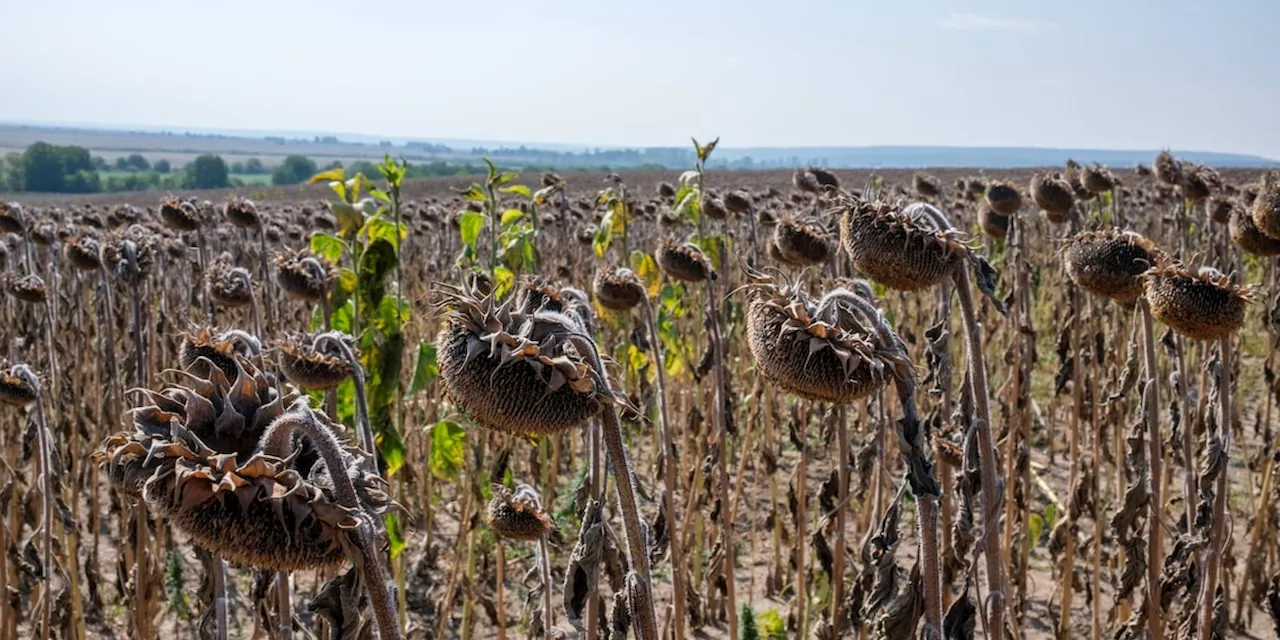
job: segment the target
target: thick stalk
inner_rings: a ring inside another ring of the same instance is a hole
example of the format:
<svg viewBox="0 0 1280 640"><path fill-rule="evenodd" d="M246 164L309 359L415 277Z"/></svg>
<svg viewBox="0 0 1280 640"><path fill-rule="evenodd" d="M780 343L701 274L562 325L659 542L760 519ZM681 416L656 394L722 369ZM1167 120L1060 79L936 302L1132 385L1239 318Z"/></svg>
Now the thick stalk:
<svg viewBox="0 0 1280 640"><path fill-rule="evenodd" d="M650 582L650 569L645 540L643 539L638 508L635 497L632 470L623 442L621 428L615 407L607 406L602 413L603 417L601 435L615 478L616 491L622 512L625 536L632 567L646 583ZM656 614L651 605L642 611L632 612L632 616L643 616L648 618L647 623L637 623L636 629L657 629ZM657 638L640 637L636 640L657 640Z"/></svg>
<svg viewBox="0 0 1280 640"><path fill-rule="evenodd" d="M269 335L274 329L274 322L275 298L273 292L273 285L268 266L266 237L264 223L260 217L257 229L259 240L260 268L265 290L264 303L267 321L266 328Z"/></svg>
<svg viewBox="0 0 1280 640"><path fill-rule="evenodd" d="M1144 300L1139 302L1142 312L1145 366L1147 371L1148 386L1143 398L1148 432L1148 451L1150 508L1148 518L1148 553L1147 570L1148 592L1146 596L1148 633L1151 640L1163 640L1163 613L1161 591L1161 577L1164 561L1162 544L1164 503L1161 484L1163 458L1159 422L1159 373L1156 350L1156 338L1150 309Z"/></svg>
<svg viewBox="0 0 1280 640"><path fill-rule="evenodd" d="M504 592L505 568L505 556L502 544L500 540L495 546L496 558L495 595L494 599L497 618L497 640L506 640L506 632L507 624Z"/></svg>
<svg viewBox="0 0 1280 640"><path fill-rule="evenodd" d="M1070 293L1073 309L1070 328L1072 351L1072 404L1069 410L1069 423L1070 427L1068 456L1070 464L1068 487L1075 488L1079 471L1079 455L1080 415L1083 410L1083 379L1080 314L1083 308L1079 289L1073 286ZM1074 569L1076 540L1075 521L1079 516L1079 505L1075 503L1073 488L1068 504L1066 541L1061 573L1062 585L1058 631L1058 637L1064 637L1070 628L1071 609L1074 592Z"/></svg>
<svg viewBox="0 0 1280 640"><path fill-rule="evenodd" d="M603 502L601 495L603 491L602 463L601 459L602 447L600 439L601 429L598 419L593 418L588 424L587 438L588 442L588 482L592 499ZM599 625L601 617L600 600L594 593L588 600L587 607L587 615L586 634L587 640L596 640L599 636ZM553 456L554 461L559 457Z"/></svg>
<svg viewBox="0 0 1280 640"><path fill-rule="evenodd" d="M843 626L843 617L840 613L843 604L844 588L843 580L844 576L846 550L845 537L849 479L848 474L849 446L848 440L846 407L840 405L837 409L837 442L838 458L836 463L837 469L838 492L832 582L832 597L830 614L833 636L839 639ZM936 509L933 515L936 522Z"/></svg>
<svg viewBox="0 0 1280 640"><path fill-rule="evenodd" d="M723 345L718 307L718 296L715 285L715 279L707 281L709 315L711 324L709 335L713 357L713 429L717 435L719 466L719 498L721 506L721 545L724 555L723 575L726 586L725 590L729 637L737 638L737 618L733 524L730 514L730 466L728 441L730 435L726 427L724 400L725 387L723 365ZM839 591L837 588L833 606L838 606ZM723 262L724 253L722 245L720 253ZM836 631L838 636L838 621L834 621L836 625Z"/></svg>
<svg viewBox="0 0 1280 640"><path fill-rule="evenodd" d="M33 371L25 367L19 367L18 374L29 387L36 390L35 410L39 459L39 481L41 497L41 539L42 553L40 559L43 579L39 613L40 617L41 639L47 640L52 636L51 617L54 596L52 586L54 574L53 569L53 518L54 500L52 491L54 482L54 471L52 467L52 438L47 429L43 394L40 390L39 382Z"/></svg>
<svg viewBox="0 0 1280 640"><path fill-rule="evenodd" d="M291 583L289 572L277 572L276 584L278 640L293 640L293 616Z"/></svg>
<svg viewBox="0 0 1280 640"><path fill-rule="evenodd" d="M1194 531L1195 513L1197 503L1194 436L1194 419L1191 412L1190 396L1188 389L1189 380L1185 354L1186 342L1181 336L1175 336L1178 372L1178 393L1182 408L1181 419L1183 423L1181 431L1181 442L1184 460L1183 480L1186 531Z"/></svg>
<svg viewBox="0 0 1280 640"><path fill-rule="evenodd" d="M987 630L990 637L1003 638L1005 614L1005 591L1002 550L999 536L994 535L1000 515L1001 491L996 484L999 467L991 426L988 386L982 344L981 328L976 317L969 274L964 265L960 265L955 271L955 278L967 343L967 361L974 404L981 470L981 486L980 503L983 514L983 531L982 538L985 549L991 628Z"/></svg>
<svg viewBox="0 0 1280 640"><path fill-rule="evenodd" d="M214 592L215 636L216 640L226 640L230 639L229 628L229 618L227 584L227 568L226 563L220 556L213 554L211 561L212 580Z"/></svg>
<svg viewBox="0 0 1280 640"><path fill-rule="evenodd" d="M539 538L538 559L542 584L543 602L542 612L544 629L550 634L554 621L552 603L550 559L546 537Z"/></svg>
<svg viewBox="0 0 1280 640"><path fill-rule="evenodd" d="M676 516L675 496L677 485L677 459L673 436L668 416L664 357L650 301L646 295L642 305L642 311L649 336L656 370L658 417L663 456L663 479L665 487L663 507L668 515L669 550L672 569L672 591L675 640L684 640L685 634L686 596L684 578L683 546L679 531L682 524Z"/></svg>
<svg viewBox="0 0 1280 640"><path fill-rule="evenodd" d="M1219 378L1219 393L1220 417L1218 426L1222 460L1220 471L1216 479L1212 507L1212 516L1209 541L1204 553L1204 573L1199 603L1198 640L1210 640L1213 636L1213 619L1221 562L1221 553L1226 530L1227 479L1229 467L1233 421L1231 371L1232 364L1231 339L1229 334L1219 340L1221 368Z"/></svg>

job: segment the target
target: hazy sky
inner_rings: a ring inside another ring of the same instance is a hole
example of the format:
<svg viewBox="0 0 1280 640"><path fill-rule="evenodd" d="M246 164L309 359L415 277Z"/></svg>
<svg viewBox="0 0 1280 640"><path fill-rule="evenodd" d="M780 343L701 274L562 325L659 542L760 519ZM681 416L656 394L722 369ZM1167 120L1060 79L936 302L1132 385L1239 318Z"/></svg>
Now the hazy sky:
<svg viewBox="0 0 1280 640"><path fill-rule="evenodd" d="M343 2L274 0L199 2L164 0L0 0L0 120L240 129L333 131L380 135L660 146L720 135L725 146L870 145L1016 145L1234 151L1280 157L1280 3L1275 0L1078 0L1071 3L919 0L843 1L516 0Z"/></svg>

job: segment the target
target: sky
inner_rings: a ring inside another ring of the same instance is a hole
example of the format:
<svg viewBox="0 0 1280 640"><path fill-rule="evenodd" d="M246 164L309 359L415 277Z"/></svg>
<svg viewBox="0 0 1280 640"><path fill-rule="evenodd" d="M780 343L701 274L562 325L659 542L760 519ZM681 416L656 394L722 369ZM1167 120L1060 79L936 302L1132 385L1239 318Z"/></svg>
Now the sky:
<svg viewBox="0 0 1280 640"><path fill-rule="evenodd" d="M281 0L182 2L167 0L0 0L0 121L278 131L321 131L389 136L571 143L600 146L674 146L719 135L724 146L954 145L1197 150L1250 153L1280 160L1280 37L1280 3L1273 0L1150 0L1047 2L913 0L784 2L779 0L542 0L332 2Z"/></svg>

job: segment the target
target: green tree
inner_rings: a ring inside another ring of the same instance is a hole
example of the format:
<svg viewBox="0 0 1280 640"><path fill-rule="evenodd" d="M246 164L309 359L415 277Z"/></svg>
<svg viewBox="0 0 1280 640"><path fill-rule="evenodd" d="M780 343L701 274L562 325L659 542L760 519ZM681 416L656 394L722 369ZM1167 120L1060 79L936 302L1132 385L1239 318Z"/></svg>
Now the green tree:
<svg viewBox="0 0 1280 640"><path fill-rule="evenodd" d="M313 160L301 155L289 155L283 161L272 173L272 184L278 186L300 184L307 181L318 172L317 166Z"/></svg>
<svg viewBox="0 0 1280 640"><path fill-rule="evenodd" d="M35 142L23 153L22 166L24 190L29 191L62 193L67 191L68 176L74 176L81 172L97 175L88 150L77 146L58 146L42 142ZM80 192L97 182L96 178L90 181L87 177L77 177L71 180L72 186Z"/></svg>
<svg viewBox="0 0 1280 640"><path fill-rule="evenodd" d="M219 155L205 154L197 158L187 169L186 184L187 188L200 189L212 189L225 188L229 186L229 172L226 163Z"/></svg>
<svg viewBox="0 0 1280 640"><path fill-rule="evenodd" d="M261 160L257 158L250 158L245 163L244 173L256 175L266 174L267 172Z"/></svg>
<svg viewBox="0 0 1280 640"><path fill-rule="evenodd" d="M166 159L162 159L155 162L153 166L154 171L160 174L167 174L171 172L171 163Z"/></svg>
<svg viewBox="0 0 1280 640"><path fill-rule="evenodd" d="M151 166L148 160L140 154L135 153L130 155L126 158L126 162L130 170L137 171L146 171L150 170Z"/></svg>

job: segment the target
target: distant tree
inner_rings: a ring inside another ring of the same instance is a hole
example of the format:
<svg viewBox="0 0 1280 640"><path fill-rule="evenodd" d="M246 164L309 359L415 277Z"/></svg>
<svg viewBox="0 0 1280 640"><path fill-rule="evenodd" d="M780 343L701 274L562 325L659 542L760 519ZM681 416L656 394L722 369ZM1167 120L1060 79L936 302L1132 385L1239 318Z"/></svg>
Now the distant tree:
<svg viewBox="0 0 1280 640"><path fill-rule="evenodd" d="M308 180L318 172L317 166L312 159L300 155L289 155L282 162L272 173L272 184L278 186L299 184Z"/></svg>
<svg viewBox="0 0 1280 640"><path fill-rule="evenodd" d="M188 168L186 179L186 188L201 189L217 189L229 186L229 172L226 163L219 155L206 154L198 157Z"/></svg>
<svg viewBox="0 0 1280 640"><path fill-rule="evenodd" d="M140 154L135 153L128 156L126 160L128 166L130 170L139 171L146 171L150 170L151 166L148 160Z"/></svg>
<svg viewBox="0 0 1280 640"><path fill-rule="evenodd" d="M167 174L171 172L171 163L166 159L161 159L154 162L153 169L156 173L163 174Z"/></svg>
<svg viewBox="0 0 1280 640"><path fill-rule="evenodd" d="M230 170L231 174L242 174L246 173L246 167L245 163L241 162L233 162L230 166Z"/></svg>
<svg viewBox="0 0 1280 640"><path fill-rule="evenodd" d="M24 190L42 192L67 192L68 177L81 172L93 173L96 177L96 172L87 149L76 146L58 146L42 142L33 143L23 154L22 163ZM72 181L78 192L93 182L81 177Z"/></svg>
<svg viewBox="0 0 1280 640"><path fill-rule="evenodd" d="M261 160L257 158L250 158L245 163L243 173L257 175L268 173L267 172Z"/></svg>
<svg viewBox="0 0 1280 640"><path fill-rule="evenodd" d="M117 157L114 163L113 168L117 171L128 171L130 168L127 159L124 157Z"/></svg>
<svg viewBox="0 0 1280 640"><path fill-rule="evenodd" d="M93 156L92 161L94 168L99 171L108 171L110 167L103 156Z"/></svg>
<svg viewBox="0 0 1280 640"><path fill-rule="evenodd" d="M321 171L326 171L336 169L340 169L344 167L343 163L339 160L335 160L321 168Z"/></svg>

